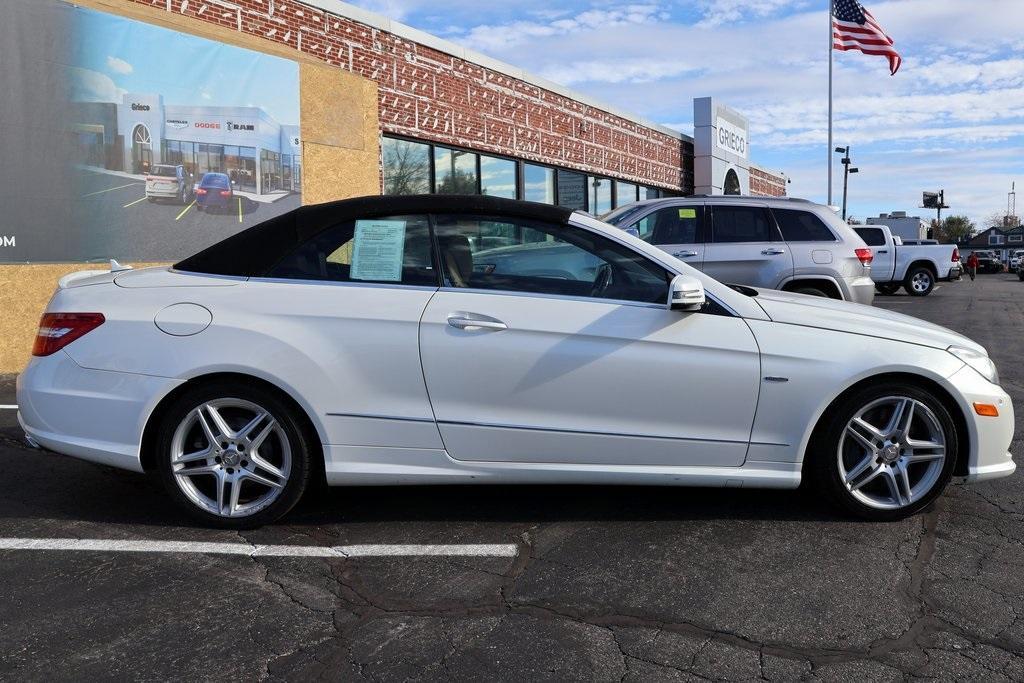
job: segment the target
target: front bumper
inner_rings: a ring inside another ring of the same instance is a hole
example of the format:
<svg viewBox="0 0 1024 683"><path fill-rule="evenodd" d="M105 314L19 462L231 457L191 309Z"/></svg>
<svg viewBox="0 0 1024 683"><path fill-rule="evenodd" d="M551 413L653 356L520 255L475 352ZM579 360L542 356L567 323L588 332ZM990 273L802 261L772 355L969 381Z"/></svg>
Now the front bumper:
<svg viewBox="0 0 1024 683"><path fill-rule="evenodd" d="M1008 476L1014 472L1016 467L1009 449L1014 433L1014 411L1011 398L1002 388L989 382L971 368L966 365L949 379L959 392L958 397L967 418L970 445L966 482L971 483ZM976 402L994 405L998 408L999 417L985 417L977 415L973 407Z"/></svg>
<svg viewBox="0 0 1024 683"><path fill-rule="evenodd" d="M18 419L28 439L44 449L123 469L141 471L140 446L146 422L159 401L181 382L177 380L136 374L85 369L79 366L62 350L50 356L33 358L17 380Z"/></svg>

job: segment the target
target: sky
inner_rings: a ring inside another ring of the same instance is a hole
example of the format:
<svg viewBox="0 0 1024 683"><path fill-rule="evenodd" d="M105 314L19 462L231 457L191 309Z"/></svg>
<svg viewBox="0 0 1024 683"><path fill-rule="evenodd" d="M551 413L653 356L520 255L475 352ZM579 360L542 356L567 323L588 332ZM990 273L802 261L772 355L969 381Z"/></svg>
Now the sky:
<svg viewBox="0 0 1024 683"><path fill-rule="evenodd" d="M711 95L749 117L751 157L757 164L790 175L789 195L826 201L828 27L827 0L692 0L633 4L603 0L348 0L352 3L522 68L603 101L692 135L692 98ZM896 43L904 61L898 74L890 77L885 58L852 52L834 52L834 146L850 145L853 163L861 172L850 176L849 214L859 218L899 209L931 219L935 211L919 209L922 191L944 190L949 214L965 214L980 224L989 214L1006 211L1011 182L1024 178L1024 0L869 0L863 3ZM841 203L842 175L835 153L833 204ZM1023 185L1018 214L1024 213Z"/></svg>
<svg viewBox="0 0 1024 683"><path fill-rule="evenodd" d="M256 106L264 109L280 124L299 124L298 65L292 61L139 22L85 9L77 9L80 24L71 60L74 64L72 101L120 102L125 92L163 95L165 104L201 106Z"/></svg>

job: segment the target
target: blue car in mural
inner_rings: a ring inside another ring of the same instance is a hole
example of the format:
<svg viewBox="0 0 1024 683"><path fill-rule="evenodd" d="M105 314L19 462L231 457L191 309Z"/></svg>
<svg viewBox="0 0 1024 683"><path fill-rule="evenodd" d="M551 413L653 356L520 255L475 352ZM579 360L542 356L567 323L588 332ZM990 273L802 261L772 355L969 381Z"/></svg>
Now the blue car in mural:
<svg viewBox="0 0 1024 683"><path fill-rule="evenodd" d="M231 206L234 199L233 187L228 174L211 172L204 174L200 182L195 189L196 210L207 210Z"/></svg>

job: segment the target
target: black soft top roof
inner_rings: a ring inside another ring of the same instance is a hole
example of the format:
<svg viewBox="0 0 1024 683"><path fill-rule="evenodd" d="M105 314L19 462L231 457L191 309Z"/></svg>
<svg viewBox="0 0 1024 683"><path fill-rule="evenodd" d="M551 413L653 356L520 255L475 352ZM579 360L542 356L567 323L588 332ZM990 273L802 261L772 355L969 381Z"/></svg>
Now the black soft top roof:
<svg viewBox="0 0 1024 683"><path fill-rule="evenodd" d="M191 272L248 277L262 276L291 251L326 229L343 222L361 218L418 214L479 214L517 217L562 224L572 213L572 209L544 204L477 195L412 195L408 196L368 196L320 204L303 206L246 229L175 264L174 269Z"/></svg>

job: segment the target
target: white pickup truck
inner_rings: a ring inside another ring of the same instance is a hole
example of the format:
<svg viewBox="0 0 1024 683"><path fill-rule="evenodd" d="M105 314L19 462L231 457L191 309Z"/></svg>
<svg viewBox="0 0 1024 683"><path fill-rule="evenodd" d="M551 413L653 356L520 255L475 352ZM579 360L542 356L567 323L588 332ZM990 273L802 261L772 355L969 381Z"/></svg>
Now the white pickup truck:
<svg viewBox="0 0 1024 683"><path fill-rule="evenodd" d="M871 263L870 274L878 293L892 295L902 286L910 296L926 296L932 291L936 282L957 279L963 274L957 245L944 244L903 245L901 238L892 235L888 225L854 226L855 231L873 251L874 256Z"/></svg>

